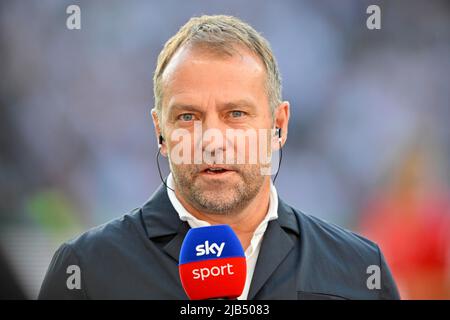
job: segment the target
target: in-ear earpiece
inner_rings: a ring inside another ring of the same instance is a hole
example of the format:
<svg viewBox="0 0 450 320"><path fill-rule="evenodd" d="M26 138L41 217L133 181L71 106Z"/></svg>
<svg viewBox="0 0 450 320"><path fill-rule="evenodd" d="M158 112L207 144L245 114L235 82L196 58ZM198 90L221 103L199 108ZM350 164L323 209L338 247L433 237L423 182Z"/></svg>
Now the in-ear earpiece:
<svg viewBox="0 0 450 320"><path fill-rule="evenodd" d="M279 142L282 142L281 136L282 138L282 132L281 134L282 129L281 128L277 128L278 138L279 138Z"/></svg>
<svg viewBox="0 0 450 320"><path fill-rule="evenodd" d="M158 151L156 155L156 162L160 178L162 182L166 188L171 190L174 192L175 192L173 189L168 186L167 185L166 181L163 179L160 166L159 163L159 157L161 153L161 147L164 140L163 136L161 135L160 134L158 138L159 146Z"/></svg>
<svg viewBox="0 0 450 320"><path fill-rule="evenodd" d="M282 129L278 127L276 127L276 134L278 135L279 149L280 154L279 157L279 161L277 170L273 179L273 183L275 183L276 180L278 175L279 170L281 166L282 156Z"/></svg>

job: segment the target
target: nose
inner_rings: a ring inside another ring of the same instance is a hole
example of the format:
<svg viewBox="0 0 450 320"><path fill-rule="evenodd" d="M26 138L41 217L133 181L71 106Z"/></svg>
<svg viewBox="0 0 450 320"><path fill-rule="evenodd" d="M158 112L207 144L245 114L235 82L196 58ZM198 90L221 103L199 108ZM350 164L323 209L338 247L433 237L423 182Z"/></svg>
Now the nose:
<svg viewBox="0 0 450 320"><path fill-rule="evenodd" d="M205 156L205 162L209 164L216 163L224 163L224 156L226 149L226 141L225 137L226 127L225 123L223 122L218 114L214 113L209 113L204 119L202 125L203 135L202 144L202 150Z"/></svg>

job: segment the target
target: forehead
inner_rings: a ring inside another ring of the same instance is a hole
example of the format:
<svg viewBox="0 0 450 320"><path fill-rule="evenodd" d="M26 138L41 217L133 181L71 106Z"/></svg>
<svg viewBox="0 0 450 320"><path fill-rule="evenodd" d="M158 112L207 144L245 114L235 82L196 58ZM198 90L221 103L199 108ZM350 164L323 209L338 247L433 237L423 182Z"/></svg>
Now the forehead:
<svg viewBox="0 0 450 320"><path fill-rule="evenodd" d="M164 94L163 105L166 105L168 101L175 99L198 99L194 103L202 103L206 97L216 99L239 99L245 96L250 96L254 99L266 98L265 82L266 78L265 66L260 58L247 48L240 46L236 46L231 50L232 54L217 52L217 49L212 50L201 46L185 46L178 50L172 58L163 73L162 80Z"/></svg>

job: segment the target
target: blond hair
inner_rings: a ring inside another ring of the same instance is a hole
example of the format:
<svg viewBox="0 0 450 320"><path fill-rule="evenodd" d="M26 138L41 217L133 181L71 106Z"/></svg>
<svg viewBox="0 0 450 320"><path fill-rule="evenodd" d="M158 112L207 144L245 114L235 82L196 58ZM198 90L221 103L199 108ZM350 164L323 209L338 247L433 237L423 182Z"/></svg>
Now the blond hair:
<svg viewBox="0 0 450 320"><path fill-rule="evenodd" d="M163 90L162 77L165 69L172 58L178 49L185 45L190 45L199 46L215 53L221 54L232 55L234 51L233 45L242 45L261 58L266 70L266 87L269 105L273 116L275 108L281 103L281 78L274 55L267 40L248 24L235 17L222 15L204 15L200 17L193 17L184 25L180 29L174 36L167 41L159 55L153 79L154 87L154 95L156 111L160 113L162 106Z"/></svg>

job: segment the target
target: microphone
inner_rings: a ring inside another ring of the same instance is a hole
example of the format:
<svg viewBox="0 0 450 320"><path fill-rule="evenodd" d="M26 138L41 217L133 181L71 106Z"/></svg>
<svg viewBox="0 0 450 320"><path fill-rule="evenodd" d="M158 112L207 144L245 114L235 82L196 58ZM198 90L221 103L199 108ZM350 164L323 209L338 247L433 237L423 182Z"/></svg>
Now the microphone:
<svg viewBox="0 0 450 320"><path fill-rule="evenodd" d="M238 238L229 225L216 225L190 229L187 234L183 242L181 249L179 263L179 273L183 287L190 300L217 299L235 299L241 295L245 285L246 275L246 260L244 251Z"/></svg>

